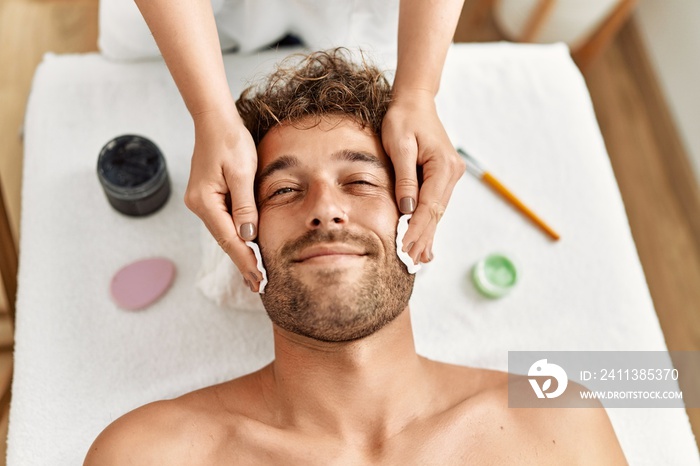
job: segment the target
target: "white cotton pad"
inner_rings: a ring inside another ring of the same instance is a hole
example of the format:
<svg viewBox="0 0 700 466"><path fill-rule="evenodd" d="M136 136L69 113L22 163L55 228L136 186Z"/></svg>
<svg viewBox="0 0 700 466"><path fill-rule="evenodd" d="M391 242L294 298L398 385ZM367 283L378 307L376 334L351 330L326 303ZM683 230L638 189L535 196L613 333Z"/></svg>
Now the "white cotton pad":
<svg viewBox="0 0 700 466"><path fill-rule="evenodd" d="M403 245L403 239L408 229L408 221L412 216L411 214L401 215L398 221L396 243L396 251L399 258L406 266L409 273L414 274L421 269L421 263L415 264L407 252L402 251Z"/></svg>
<svg viewBox="0 0 700 466"><path fill-rule="evenodd" d="M267 277L266 269L264 267L259 247L256 242L249 241L245 243L253 252L256 258L257 262L257 268L262 274L263 278L259 286L259 294L263 294L266 286L268 282Z"/></svg>

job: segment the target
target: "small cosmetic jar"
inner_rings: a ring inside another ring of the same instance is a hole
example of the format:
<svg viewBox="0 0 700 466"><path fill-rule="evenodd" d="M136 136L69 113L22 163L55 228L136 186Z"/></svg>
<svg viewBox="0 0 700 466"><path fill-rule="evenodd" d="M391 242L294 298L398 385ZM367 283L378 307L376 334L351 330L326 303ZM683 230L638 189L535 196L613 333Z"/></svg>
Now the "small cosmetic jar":
<svg viewBox="0 0 700 466"><path fill-rule="evenodd" d="M135 135L125 135L114 138L101 149L98 159L97 168L98 177L109 202L117 211L130 216L144 216L155 212L165 204L170 194L170 182L164 157L158 147L149 139Z"/></svg>
<svg viewBox="0 0 700 466"><path fill-rule="evenodd" d="M517 269L513 261L502 254L497 253L489 255L475 264L472 270L472 278L477 290L487 297L492 298L499 298L507 294L516 284L518 277Z"/></svg>

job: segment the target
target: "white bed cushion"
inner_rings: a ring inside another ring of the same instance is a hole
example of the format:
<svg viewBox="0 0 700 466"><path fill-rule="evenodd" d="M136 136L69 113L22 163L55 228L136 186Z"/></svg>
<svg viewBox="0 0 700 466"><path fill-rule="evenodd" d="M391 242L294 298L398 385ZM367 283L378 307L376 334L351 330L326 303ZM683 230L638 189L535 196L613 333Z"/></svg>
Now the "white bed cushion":
<svg viewBox="0 0 700 466"><path fill-rule="evenodd" d="M79 464L96 435L118 416L147 402L174 396L254 371L272 359L271 325L266 315L220 308L196 291L195 278L200 265L200 221L182 205L193 144L192 122L162 61L119 64L96 55L46 56L35 77L26 118L21 247L13 391L8 440L8 466ZM585 85L565 46L500 44L454 45L448 56L437 106L452 141L475 155L562 234L561 242L553 243L480 182L466 175L459 181L435 239L435 260L419 274L411 304L417 350L428 357L449 362L507 370L507 350L665 350L665 344L639 262L620 197ZM108 140L126 132L147 136L164 150L172 182L172 197L162 211L148 218L129 218L114 212L103 195L95 172L98 151ZM610 409L609 414L630 465L696 464L700 461L686 414L682 409ZM171 290L148 310L133 313L118 309L109 298L109 278L124 264L148 256L164 256L176 262L178 274ZM505 250L519 262L523 276L509 297L494 301L480 297L467 279L470 267L479 259L494 250ZM233 95L237 95L250 77L268 70L276 54L225 57Z"/></svg>
<svg viewBox="0 0 700 466"><path fill-rule="evenodd" d="M350 45L371 49L380 54L395 53L398 29L398 0L356 0L352 1L340 0L211 0L222 49L227 50L234 48L240 52L249 52L272 44L289 34L294 34L312 49L321 49L344 45ZM104 57L116 60L137 60L158 57L160 53L147 25L133 0L100 0L98 46Z"/></svg>

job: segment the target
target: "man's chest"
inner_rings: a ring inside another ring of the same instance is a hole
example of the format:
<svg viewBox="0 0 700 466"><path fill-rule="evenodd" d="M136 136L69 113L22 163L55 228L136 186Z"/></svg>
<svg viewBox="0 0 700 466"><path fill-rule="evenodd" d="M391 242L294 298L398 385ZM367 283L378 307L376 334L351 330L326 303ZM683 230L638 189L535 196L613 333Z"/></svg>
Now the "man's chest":
<svg viewBox="0 0 700 466"><path fill-rule="evenodd" d="M508 426L497 426L493 428L486 422L481 425L471 425L469 429L459 423L426 426L408 431L382 442L357 444L332 438L305 436L287 432L276 432L265 435L254 433L247 439L240 439L220 449L215 464L228 465L236 464L255 465L302 465L306 466L321 465L374 465L378 466L411 465L474 465L511 463L524 464L547 464L551 453L538 448Z"/></svg>

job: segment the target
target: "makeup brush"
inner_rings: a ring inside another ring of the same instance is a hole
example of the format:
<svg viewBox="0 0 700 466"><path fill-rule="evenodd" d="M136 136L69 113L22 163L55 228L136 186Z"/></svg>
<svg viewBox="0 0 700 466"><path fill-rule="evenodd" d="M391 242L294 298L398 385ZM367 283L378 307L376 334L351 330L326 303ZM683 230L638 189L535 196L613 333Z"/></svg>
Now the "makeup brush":
<svg viewBox="0 0 700 466"><path fill-rule="evenodd" d="M485 183L497 193L519 210L523 214L538 226L542 230L555 241L561 237L549 226L521 201L507 188L496 178L482 167L479 162L460 148L456 148L457 152L463 157L466 162L466 167L468 172Z"/></svg>

